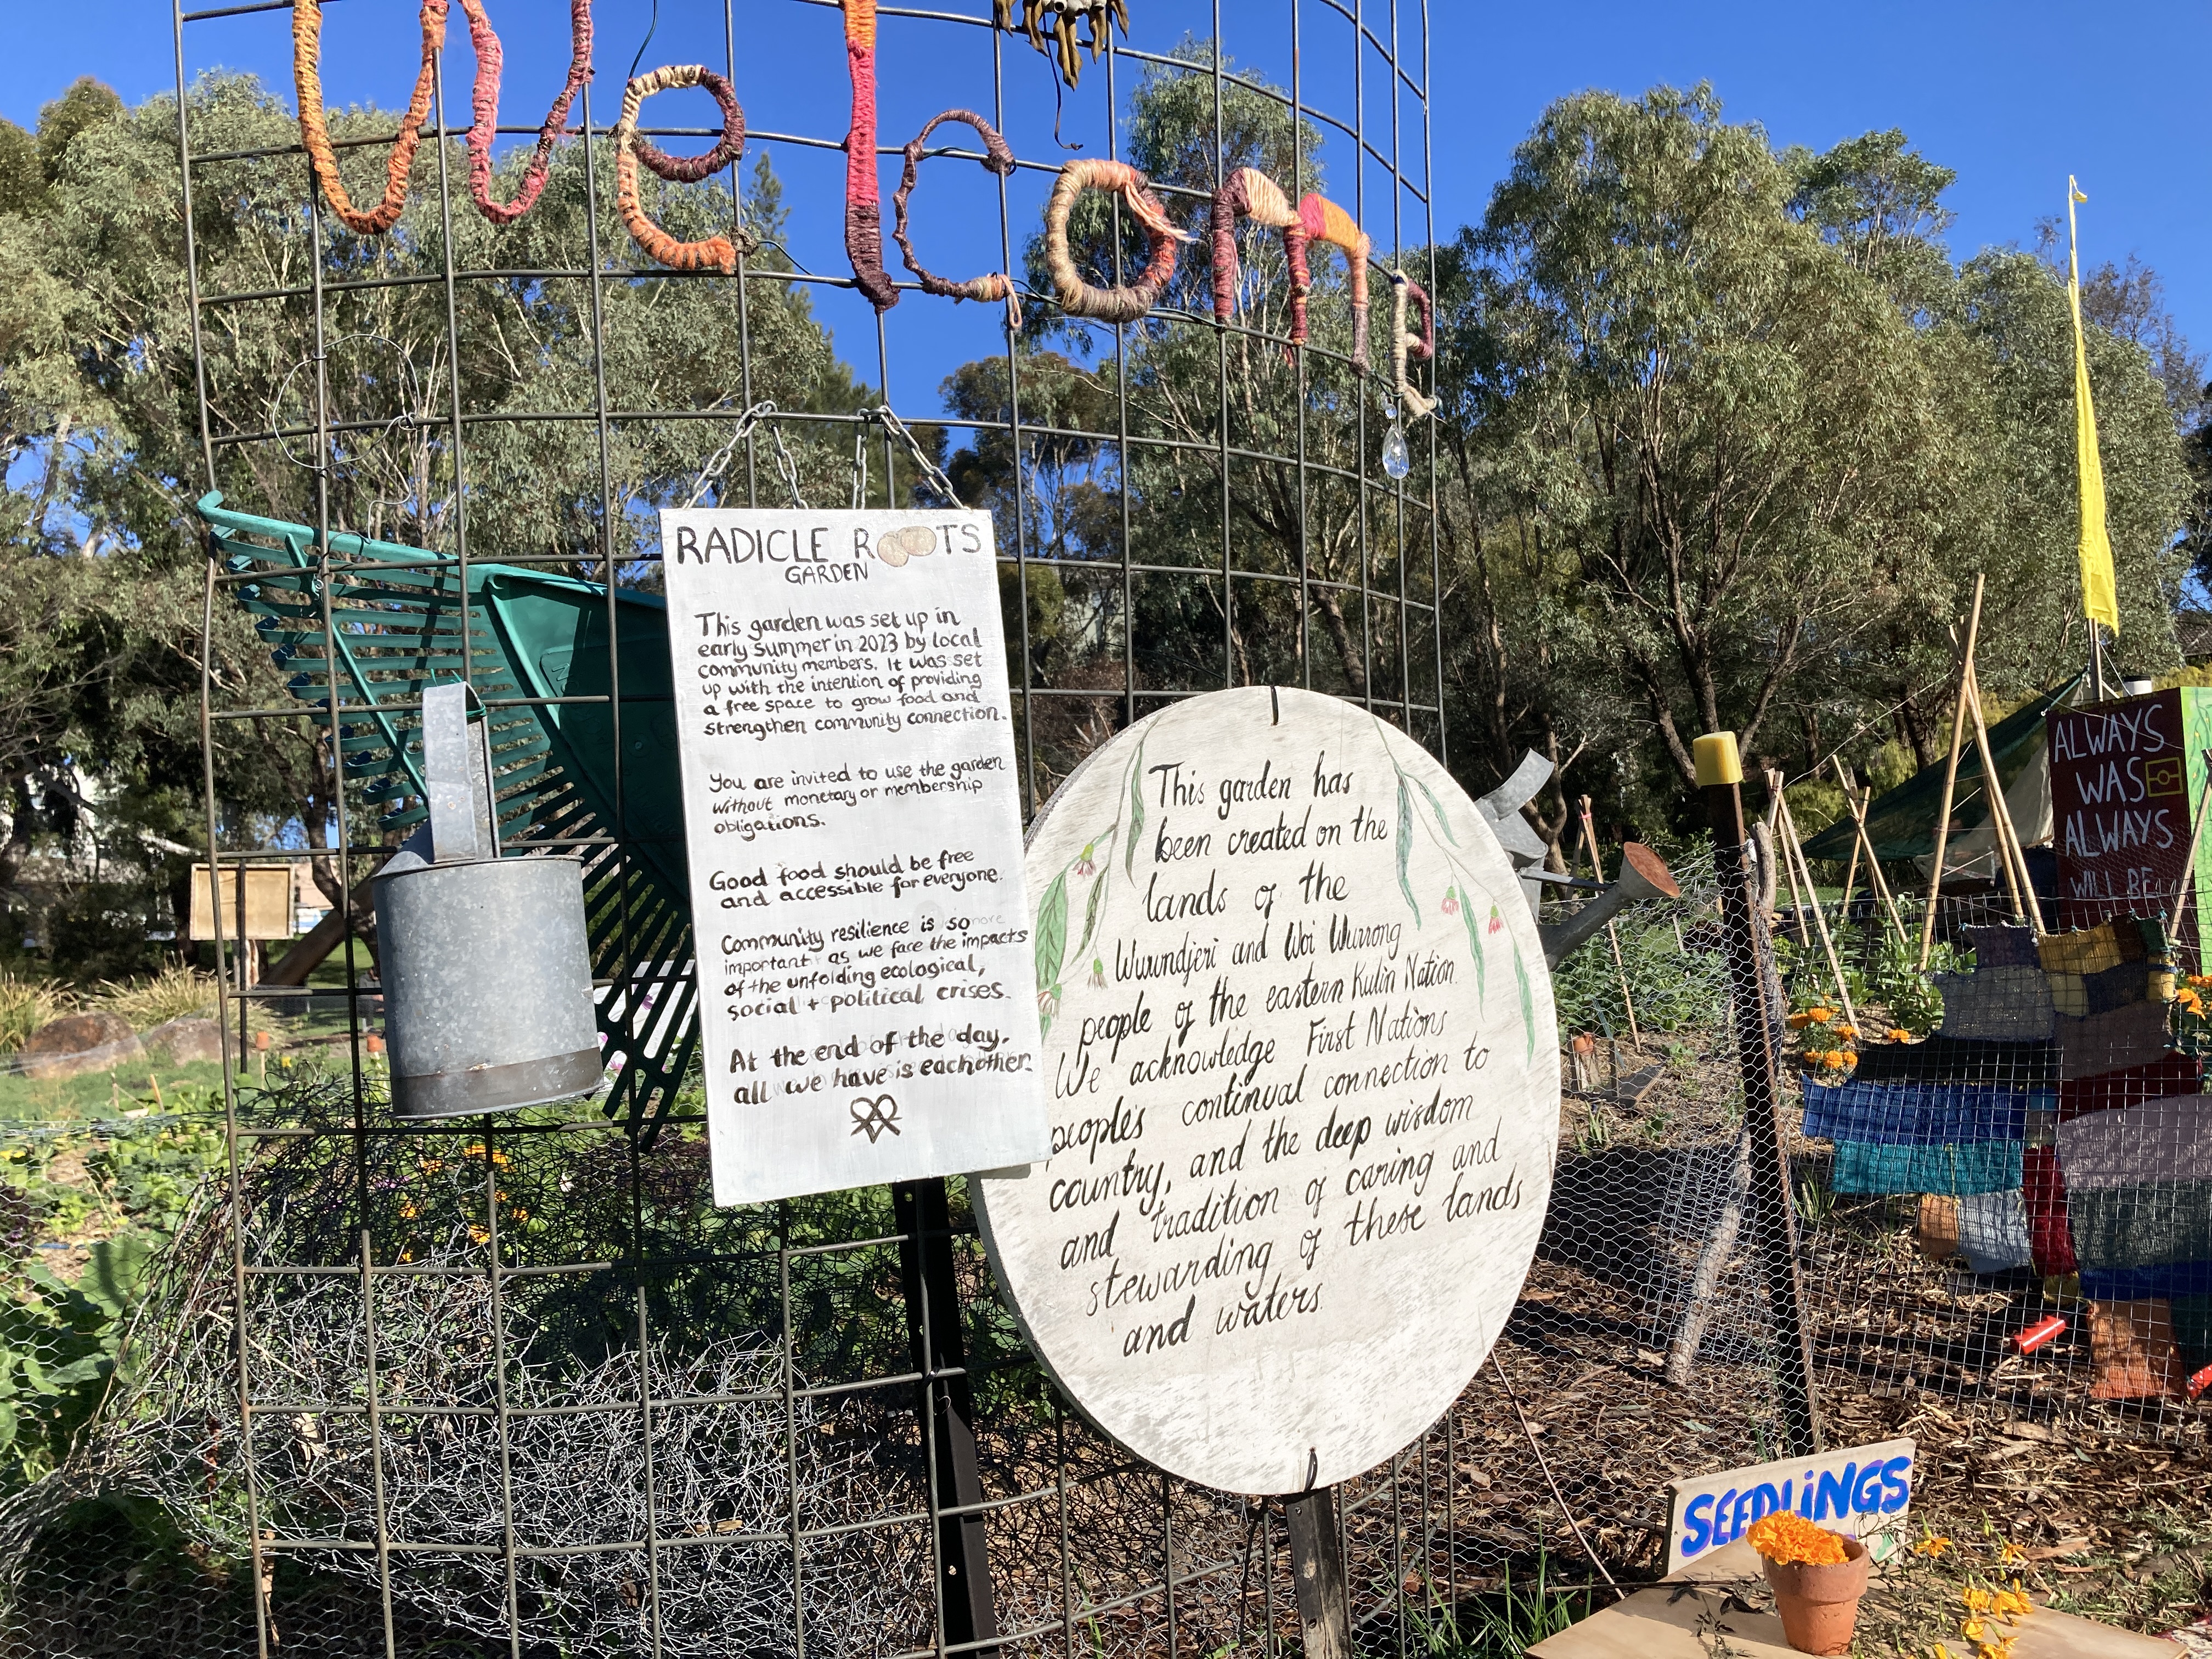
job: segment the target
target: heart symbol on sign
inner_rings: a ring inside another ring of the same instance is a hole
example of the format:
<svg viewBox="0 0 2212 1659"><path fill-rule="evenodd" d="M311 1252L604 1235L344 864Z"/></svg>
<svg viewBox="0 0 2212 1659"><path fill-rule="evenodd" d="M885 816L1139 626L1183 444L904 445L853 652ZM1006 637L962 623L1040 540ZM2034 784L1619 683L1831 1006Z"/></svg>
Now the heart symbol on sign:
<svg viewBox="0 0 2212 1659"><path fill-rule="evenodd" d="M910 558L927 556L934 550L936 539L933 531L926 526L910 525L880 536L875 544L875 550L880 561L894 568L901 567Z"/></svg>
<svg viewBox="0 0 2212 1659"><path fill-rule="evenodd" d="M852 1133L858 1134L866 1132L872 1146L884 1131L897 1136L901 1132L897 1123L898 1104L893 1096L885 1094L875 1097L856 1097L851 1102L849 1110L856 1126Z"/></svg>

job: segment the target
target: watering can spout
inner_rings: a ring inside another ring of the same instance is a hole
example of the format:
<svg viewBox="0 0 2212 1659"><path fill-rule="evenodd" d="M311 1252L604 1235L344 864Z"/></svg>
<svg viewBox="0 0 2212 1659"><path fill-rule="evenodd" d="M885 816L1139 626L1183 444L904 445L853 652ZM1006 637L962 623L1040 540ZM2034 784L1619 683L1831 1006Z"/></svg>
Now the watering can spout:
<svg viewBox="0 0 2212 1659"><path fill-rule="evenodd" d="M1648 847L1632 842L1624 844L1620 878L1565 921L1540 927L1547 966L1555 969L1571 953L1595 934L1626 904L1653 897L1679 898L1680 890L1663 860Z"/></svg>

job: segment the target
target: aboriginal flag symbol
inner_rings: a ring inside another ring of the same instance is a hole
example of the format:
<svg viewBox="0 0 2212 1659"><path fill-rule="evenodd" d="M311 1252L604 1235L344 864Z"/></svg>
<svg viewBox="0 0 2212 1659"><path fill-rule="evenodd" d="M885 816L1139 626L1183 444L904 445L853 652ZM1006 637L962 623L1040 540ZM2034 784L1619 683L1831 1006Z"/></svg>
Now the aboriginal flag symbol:
<svg viewBox="0 0 2212 1659"><path fill-rule="evenodd" d="M2144 764L2144 780L2146 793L2151 796L2181 797L2186 795L2182 758L2177 756L2148 760Z"/></svg>

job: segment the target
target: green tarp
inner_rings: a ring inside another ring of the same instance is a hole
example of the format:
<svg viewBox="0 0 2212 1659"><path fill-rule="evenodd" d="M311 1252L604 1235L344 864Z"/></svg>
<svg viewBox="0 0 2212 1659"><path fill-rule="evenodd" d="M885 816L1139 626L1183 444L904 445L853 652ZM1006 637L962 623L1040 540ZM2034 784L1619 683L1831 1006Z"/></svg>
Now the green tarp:
<svg viewBox="0 0 2212 1659"><path fill-rule="evenodd" d="M1937 812L1941 805L1946 763L1941 760L1875 799L1869 807L1866 828L1877 857L1885 861L1933 856ZM2038 696L1990 728L1990 748L2002 785L2008 791L2023 770L2045 753L2046 712L2069 698L2080 683L2079 676ZM1987 815L1978 750L1969 734L1961 755L1953 805L1951 836L1956 838L1982 825ZM1849 813L1804 842L1803 852L1808 859L1849 860L1856 836Z"/></svg>

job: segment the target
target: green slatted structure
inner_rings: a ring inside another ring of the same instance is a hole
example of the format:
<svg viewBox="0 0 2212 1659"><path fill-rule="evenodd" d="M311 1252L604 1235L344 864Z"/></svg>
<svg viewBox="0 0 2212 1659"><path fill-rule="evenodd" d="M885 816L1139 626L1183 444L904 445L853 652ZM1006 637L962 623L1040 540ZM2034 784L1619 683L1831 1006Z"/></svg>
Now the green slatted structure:
<svg viewBox="0 0 2212 1659"><path fill-rule="evenodd" d="M665 604L659 599L538 570L471 561L467 571L468 670L490 721L501 836L510 854L547 842L583 855L589 934L605 1053L617 1072L604 1108L647 1139L661 1123L696 1052L697 1000ZM213 491L198 502L224 569L251 579L229 588L255 619L304 708L326 725L334 676L344 772L379 808L382 830L400 832L425 818L419 737L421 694L427 686L462 677L463 592L459 560L351 534L331 534L331 650L326 650L315 532L308 526L234 512ZM586 699L501 707L504 699ZM619 704L610 699L617 661L622 681Z"/></svg>

